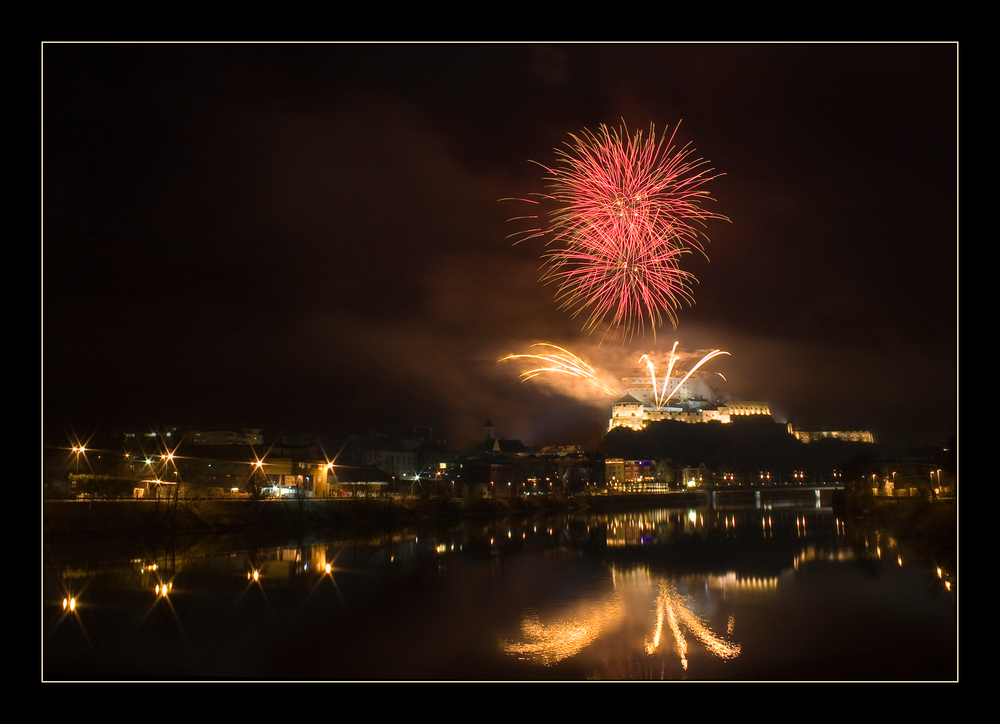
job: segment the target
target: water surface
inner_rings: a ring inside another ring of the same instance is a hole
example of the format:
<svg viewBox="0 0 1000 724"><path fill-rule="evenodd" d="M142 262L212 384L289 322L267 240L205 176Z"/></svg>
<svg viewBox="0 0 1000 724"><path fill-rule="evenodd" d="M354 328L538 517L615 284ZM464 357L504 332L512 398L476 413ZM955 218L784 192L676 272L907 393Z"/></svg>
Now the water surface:
<svg viewBox="0 0 1000 724"><path fill-rule="evenodd" d="M957 678L957 606L954 573L928 557L921 558L878 530L852 527L826 507L767 507L648 510L604 515L564 515L488 523L465 523L443 532L396 532L361 540L303 539L257 548L236 539L194 543L164 542L125 554L61 546L47 547L44 577L43 676L49 679L536 680L640 679L665 680L953 680Z"/></svg>

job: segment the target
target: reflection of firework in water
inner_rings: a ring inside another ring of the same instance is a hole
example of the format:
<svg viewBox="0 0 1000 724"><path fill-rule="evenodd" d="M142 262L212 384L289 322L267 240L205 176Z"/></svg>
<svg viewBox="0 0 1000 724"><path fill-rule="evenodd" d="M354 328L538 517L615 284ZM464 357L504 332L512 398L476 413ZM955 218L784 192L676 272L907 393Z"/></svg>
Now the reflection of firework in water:
<svg viewBox="0 0 1000 724"><path fill-rule="evenodd" d="M594 642L603 633L621 623L624 615L624 604L620 596L612 595L607 600L594 605L585 615L559 620L549 624L543 624L535 613L528 613L522 621L521 628L523 641L506 641L501 644L503 650L524 660L534 661L550 666L577 653Z"/></svg>
<svg viewBox="0 0 1000 724"><path fill-rule="evenodd" d="M688 670L688 644L682 629L682 625L690 631L706 648L709 652L722 659L733 659L739 656L741 649L740 645L732 643L716 635L689 607L689 601L678 593L665 579L661 579L656 604L657 617L652 639L646 641L645 647L647 655L652 655L659 647L662 642L663 627L665 622L673 637L682 668ZM729 633L733 632L731 618L729 624Z"/></svg>
<svg viewBox="0 0 1000 724"><path fill-rule="evenodd" d="M550 193L536 195L558 205L551 215L551 229L535 228L516 234L522 240L550 235L542 280L558 285L556 299L575 316L587 314L584 328L592 332L606 321L625 341L642 332L648 322L653 332L667 320L676 327L676 310L684 303L693 304L691 288L697 279L678 265L683 255L695 250L704 254L702 227L706 220L726 218L703 210L700 203L711 198L701 186L713 178L703 159L692 160L693 149L673 146L674 134L657 139L653 125L645 139L640 130L630 137L626 128L610 129L602 124L596 134L586 130L557 152L557 164L548 177Z"/></svg>
<svg viewBox="0 0 1000 724"><path fill-rule="evenodd" d="M520 374L523 382L545 373L564 375L587 382L609 396L620 397L622 393L603 378L590 364L566 349L549 343L537 343L531 347L546 348L557 351L526 354L512 354L501 358L498 362L513 360L531 360L542 364ZM716 348L702 357L674 386L668 394L667 389L676 363L679 359L676 351L679 342L675 342L670 352L670 360L668 368L662 379L658 381L655 365L649 354L643 354L639 359L637 364L641 365L645 362L653 386L655 403L658 409L663 407L691 377L706 363L717 356L731 354Z"/></svg>
<svg viewBox="0 0 1000 724"><path fill-rule="evenodd" d="M547 614L545 623L534 610L526 610L521 621L519 638L499 642L502 650L523 660L551 666L576 655L597 643L602 636L613 634L618 641L614 646L614 651L630 650L643 651L647 657L674 649L684 672L689 669L690 636L700 643L709 654L723 660L734 660L741 655L741 645L731 640L735 620L730 614L726 636L715 633L708 622L696 613L692 599L682 594L665 578L660 578L654 603L655 617L650 636L643 637L641 648L631 649L637 643L621 625L627 621L636 620L633 608L638 602L643 620L649 608L647 596L652 589L648 570L638 568L631 571L618 571L612 568L613 589L596 600L580 599L562 613ZM614 678L653 678L653 667L639 664L630 654L627 659L627 671L619 670ZM664 655L659 678L666 678L666 657Z"/></svg>

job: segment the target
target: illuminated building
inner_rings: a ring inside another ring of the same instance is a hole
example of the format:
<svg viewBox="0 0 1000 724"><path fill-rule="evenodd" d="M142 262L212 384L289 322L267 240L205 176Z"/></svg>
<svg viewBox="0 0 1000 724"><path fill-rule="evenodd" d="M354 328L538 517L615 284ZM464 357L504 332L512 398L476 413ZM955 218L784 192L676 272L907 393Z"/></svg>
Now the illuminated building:
<svg viewBox="0 0 1000 724"><path fill-rule="evenodd" d="M771 415L768 404L760 401L732 400L720 404L711 388L706 381L688 376L663 379L658 390L656 381L647 376L622 378L625 395L612 404L612 413L608 429L619 427L641 430L651 422L670 420L691 423L720 422L729 424L734 416L755 415ZM664 390L670 390L669 398L664 399Z"/></svg>
<svg viewBox="0 0 1000 724"><path fill-rule="evenodd" d="M612 404L612 414L608 428L625 427L636 430L642 430L652 421L672 420L689 423L704 423L714 421L729 424L734 416L761 415L771 416L769 407L766 402L753 401L731 400L721 405L712 403L702 398L694 398L682 399L671 404L660 406L638 398L632 394L627 394Z"/></svg>
<svg viewBox="0 0 1000 724"><path fill-rule="evenodd" d="M259 445L263 444L262 428L242 428L240 432L230 431L217 431L191 430L183 434L186 444L203 445Z"/></svg>
<svg viewBox="0 0 1000 724"><path fill-rule="evenodd" d="M852 442L859 442L874 443L874 439L871 432L862 430L846 431L810 431L794 430L792 424L788 422L788 432L802 442L806 443L823 439L834 439Z"/></svg>
<svg viewBox="0 0 1000 724"><path fill-rule="evenodd" d="M657 475L658 466L656 460L629 460L622 458L607 458L605 462L605 477L607 486L611 489L624 492L664 492L668 489L663 478Z"/></svg>

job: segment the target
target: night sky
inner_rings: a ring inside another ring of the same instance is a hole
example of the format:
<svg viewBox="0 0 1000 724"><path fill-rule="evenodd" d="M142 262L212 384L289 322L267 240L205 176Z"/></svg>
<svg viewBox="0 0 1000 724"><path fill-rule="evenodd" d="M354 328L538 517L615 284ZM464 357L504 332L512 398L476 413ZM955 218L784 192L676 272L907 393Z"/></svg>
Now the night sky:
<svg viewBox="0 0 1000 724"><path fill-rule="evenodd" d="M885 443L943 443L957 425L957 45L956 44L113 44L43 45L42 406L45 437L55 444L99 426L264 427L266 436L282 432L362 432L382 423L429 425L459 449L482 440L484 419L495 421L497 434L533 445L592 443L606 427L612 399L598 391L518 379L525 366L496 360L539 341L559 343L595 364L611 381L642 373L635 361L645 352L728 350L707 366L722 397L768 401L776 418L804 429L867 429ZM688 256L696 304L679 310L679 324L625 343L604 343L554 303L554 288L538 283L543 240L511 245L520 207L499 200L545 190L541 169L573 132L625 122L630 130L675 129L680 146L690 142L721 176L706 186L715 200L705 207L732 220L708 222L708 258Z"/></svg>

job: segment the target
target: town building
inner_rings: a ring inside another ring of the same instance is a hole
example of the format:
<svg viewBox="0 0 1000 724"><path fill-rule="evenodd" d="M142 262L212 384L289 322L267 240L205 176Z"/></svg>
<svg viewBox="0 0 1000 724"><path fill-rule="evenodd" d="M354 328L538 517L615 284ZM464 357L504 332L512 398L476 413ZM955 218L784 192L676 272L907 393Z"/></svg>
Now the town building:
<svg viewBox="0 0 1000 724"><path fill-rule="evenodd" d="M871 432L863 430L843 431L809 431L795 430L790 422L788 425L788 432L802 442L807 443L824 439L833 439L854 442L874 443L874 438Z"/></svg>

